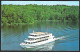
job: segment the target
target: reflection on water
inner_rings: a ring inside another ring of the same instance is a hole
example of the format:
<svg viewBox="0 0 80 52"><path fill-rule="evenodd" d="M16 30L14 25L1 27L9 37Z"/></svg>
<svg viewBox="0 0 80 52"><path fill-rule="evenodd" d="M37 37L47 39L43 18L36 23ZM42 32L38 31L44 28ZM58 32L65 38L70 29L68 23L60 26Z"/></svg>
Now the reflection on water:
<svg viewBox="0 0 80 52"><path fill-rule="evenodd" d="M33 29L36 31L40 31L45 32L47 31L47 26L48 28L48 32L52 33L56 38L59 37L63 37L64 35L65 39L66 40L59 40L55 41L55 45L52 47L55 47L50 50L55 51L60 51L58 50L64 51L62 50L66 51L64 50L69 51L67 50L72 51L70 50L74 51L78 51L79 49L79 23L77 22L54 22L50 21L48 22L37 22L34 24L30 24L20 25L16 25L8 26L6 25L1 27L1 50L22 50L22 49L19 44L24 41L24 39L28 37L29 33L30 33L34 30ZM49 26L51 27L48 27Z"/></svg>

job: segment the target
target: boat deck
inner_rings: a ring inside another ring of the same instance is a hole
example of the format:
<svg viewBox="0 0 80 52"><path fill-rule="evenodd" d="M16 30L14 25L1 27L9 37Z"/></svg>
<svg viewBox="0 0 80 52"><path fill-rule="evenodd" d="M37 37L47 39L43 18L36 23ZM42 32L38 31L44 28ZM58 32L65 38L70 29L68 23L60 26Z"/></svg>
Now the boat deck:
<svg viewBox="0 0 80 52"><path fill-rule="evenodd" d="M38 32L34 32L34 34L37 34L41 35L45 34L49 34L50 33Z"/></svg>

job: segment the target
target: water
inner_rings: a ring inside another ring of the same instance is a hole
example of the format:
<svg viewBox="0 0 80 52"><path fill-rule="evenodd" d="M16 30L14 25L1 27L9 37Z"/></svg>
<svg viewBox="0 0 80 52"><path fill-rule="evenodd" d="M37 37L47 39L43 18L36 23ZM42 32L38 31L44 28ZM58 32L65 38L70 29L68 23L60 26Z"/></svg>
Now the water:
<svg viewBox="0 0 80 52"><path fill-rule="evenodd" d="M6 26L2 26L1 29L1 50L14 50L17 51L15 50L20 51L30 51L28 50L33 51L79 51L79 25L78 24L80 23L74 22L54 22L50 21L48 22L38 22L34 24L19 25ZM19 44L23 42L25 38L27 38L29 34L29 33L33 32L33 28L35 32L36 30L38 32L39 31L46 32L46 31L53 33L53 34L55 37L55 41L52 42L47 44L36 47L33 49L22 49L20 45ZM47 27L48 27L48 31L47 28ZM47 26L49 26L51 27L49 27Z"/></svg>

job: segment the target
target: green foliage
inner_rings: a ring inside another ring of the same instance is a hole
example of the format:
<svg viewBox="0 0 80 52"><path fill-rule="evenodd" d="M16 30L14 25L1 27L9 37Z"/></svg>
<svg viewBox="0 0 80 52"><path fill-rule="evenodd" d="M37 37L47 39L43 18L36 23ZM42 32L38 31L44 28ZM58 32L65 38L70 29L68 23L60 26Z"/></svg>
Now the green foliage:
<svg viewBox="0 0 80 52"><path fill-rule="evenodd" d="M1 22L5 24L9 23L8 22L8 21L5 17L1 17Z"/></svg>
<svg viewBox="0 0 80 52"><path fill-rule="evenodd" d="M51 20L56 21L57 20L66 21L64 20L73 21L80 21L78 20L79 16L79 6L73 6L59 5L35 5L37 4L31 5L33 4L27 5L13 5L9 4L11 5L2 5L1 8L1 14L2 18L1 16L1 22L4 24L9 23L7 24L18 23L34 23L36 21L44 21Z"/></svg>

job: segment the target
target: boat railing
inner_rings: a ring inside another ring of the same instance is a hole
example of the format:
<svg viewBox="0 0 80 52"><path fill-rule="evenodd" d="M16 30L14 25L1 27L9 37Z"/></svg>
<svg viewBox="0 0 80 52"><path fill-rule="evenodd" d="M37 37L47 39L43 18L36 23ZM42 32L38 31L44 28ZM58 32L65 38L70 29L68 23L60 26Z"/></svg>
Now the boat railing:
<svg viewBox="0 0 80 52"><path fill-rule="evenodd" d="M30 44L39 42L48 40L49 39L45 39L43 40L39 40L35 42L26 42L26 44Z"/></svg>

